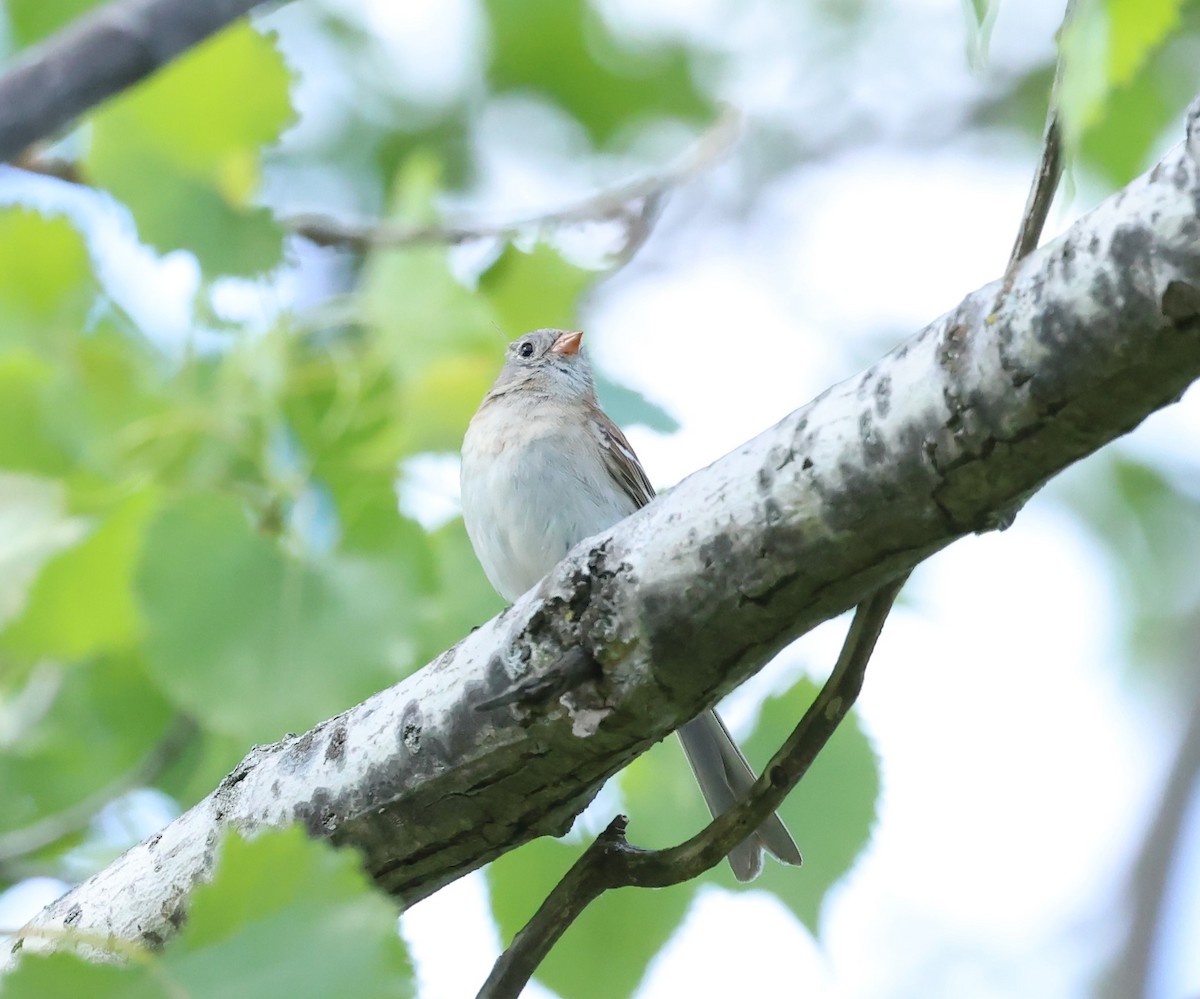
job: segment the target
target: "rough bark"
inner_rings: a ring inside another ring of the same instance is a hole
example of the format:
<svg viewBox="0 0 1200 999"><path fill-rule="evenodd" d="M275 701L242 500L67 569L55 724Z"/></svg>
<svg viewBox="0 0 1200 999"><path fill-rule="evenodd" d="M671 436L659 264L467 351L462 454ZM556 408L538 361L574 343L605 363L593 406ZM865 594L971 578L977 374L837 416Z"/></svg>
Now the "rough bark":
<svg viewBox="0 0 1200 999"><path fill-rule="evenodd" d="M0 79L0 163L9 161L34 142L49 137L84 111L139 81L251 9L264 4L265 0L115 0L68 25L48 40L25 51Z"/></svg>
<svg viewBox="0 0 1200 999"><path fill-rule="evenodd" d="M964 534L1002 527L1047 479L1177 398L1200 371L1200 159L1194 114L1191 141L1014 269L1006 292L998 281L981 289L869 369L830 390L603 535L582 544L540 586L410 678L299 737L256 749L200 805L47 908L35 922L157 943L180 925L189 888L211 872L221 830L255 831L299 820L315 835L359 847L377 883L409 903L537 835L562 833L608 775L758 670L784 645Z"/></svg>

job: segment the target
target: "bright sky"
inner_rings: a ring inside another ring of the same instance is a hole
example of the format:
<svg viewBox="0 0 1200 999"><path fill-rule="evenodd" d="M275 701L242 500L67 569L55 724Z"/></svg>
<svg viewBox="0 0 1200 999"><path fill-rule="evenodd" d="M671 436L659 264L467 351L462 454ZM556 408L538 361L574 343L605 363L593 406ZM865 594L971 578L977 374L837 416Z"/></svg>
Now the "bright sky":
<svg viewBox="0 0 1200 999"><path fill-rule="evenodd" d="M884 791L871 848L827 902L819 945L765 894L707 892L649 974L640 997L796 994L843 998L1089 996L1096 964L1120 942L1119 891L1175 739L1122 683L1115 594L1101 553L1051 495L1030 502L1009 531L960 542L919 569L881 641L859 704L883 762ZM678 191L642 254L592 298L584 314L589 346L604 369L671 410L684 428L668 438L634 427L629 435L656 483L664 487L717 457L916 330L1002 270L1025 196L1034 150L957 142L953 127L920 152L894 142L937 105L983 84L966 70L959 4L895 0L880 19L871 79L889 81L885 90L836 96L820 92L820 66L805 64L775 34L766 0L751 3L730 23L730 0L652 4L657 25L680 25L762 53L729 87L756 121L787 120L837 98L860 105L866 136L852 151L767 186L736 224L731 209L742 190L738 157ZM169 338L185 337L192 321L185 304L198 275L187 254L158 259L131 244L128 223L83 192L0 169L0 202L17 196L73 213L110 261L109 286L143 322ZM461 999L479 987L500 944L486 914L482 879L474 875L444 890L403 918L425 984L422 999ZM456 84L453 25L474 25L467 0L409 5L365 3L378 34L390 38L409 77L441 94ZM481 204L506 217L556 205L588 189L568 137L561 140L561 159L535 171L499 139L491 150ZM1061 6L1011 0L1000 7L987 74L1026 65L1048 48ZM832 663L845 625L835 623L810 634L734 697L728 715L748 725L759 697L809 663ZM1154 995L1166 999L1200 991L1200 913L1200 893L1176 902L1185 914ZM1200 427L1196 391L1136 432L1128 446L1183 460ZM453 457L425 462L417 505L429 515L454 510L457 473ZM0 925L22 922L56 887L31 885L0 900ZM1200 852L1178 883L1199 884ZM634 0L605 0L604 9L643 10ZM892 340L864 341L881 330L895 330ZM904 45L883 44L903 26Z"/></svg>

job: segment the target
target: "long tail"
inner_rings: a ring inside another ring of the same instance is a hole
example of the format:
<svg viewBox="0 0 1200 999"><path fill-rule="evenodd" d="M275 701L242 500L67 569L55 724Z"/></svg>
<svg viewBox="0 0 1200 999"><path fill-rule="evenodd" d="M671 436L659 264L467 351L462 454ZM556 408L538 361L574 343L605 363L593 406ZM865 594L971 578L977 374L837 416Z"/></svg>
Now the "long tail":
<svg viewBox="0 0 1200 999"><path fill-rule="evenodd" d="M755 782L756 776L716 712L709 710L678 729L678 733L686 756L708 806L714 817L729 809ZM762 851L766 850L783 863L797 865L802 863L801 853L779 816L773 813L755 832L732 851L728 858L736 878L743 882L751 881L762 871Z"/></svg>

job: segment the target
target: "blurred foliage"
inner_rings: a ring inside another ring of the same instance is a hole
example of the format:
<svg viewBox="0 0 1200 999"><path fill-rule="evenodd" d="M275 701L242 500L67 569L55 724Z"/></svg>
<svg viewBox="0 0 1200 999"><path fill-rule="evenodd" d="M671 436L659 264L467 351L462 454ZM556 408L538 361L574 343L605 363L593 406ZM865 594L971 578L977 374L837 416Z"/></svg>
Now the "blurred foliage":
<svg viewBox="0 0 1200 999"><path fill-rule="evenodd" d="M650 962L680 924L697 889L693 882L651 892L630 888L608 892L592 903L564 934L539 968L536 978L561 995L579 999L605 999L633 994ZM492 863L487 870L493 912L503 939L507 942L530 919L537 907L578 857L582 846L544 838L532 842Z"/></svg>
<svg viewBox="0 0 1200 999"><path fill-rule="evenodd" d="M289 73L273 44L246 24L238 24L199 45L141 84L105 103L91 117L91 136L83 166L86 176L121 200L134 213L142 239L161 250L188 247L208 275L261 273L279 263L282 251L282 231L268 210L252 204L259 180L259 148L276 140L293 116L288 97Z"/></svg>
<svg viewBox="0 0 1200 999"><path fill-rule="evenodd" d="M712 101L698 89L689 66L696 56L678 45L655 46L622 44L585 0L486 0L493 38L492 55L487 80L496 91L534 90L569 112L601 144L645 116L671 116L699 123L712 114Z"/></svg>
<svg viewBox="0 0 1200 999"><path fill-rule="evenodd" d="M962 0L967 26L967 49L968 59L972 66L978 67L984 62L991 34L1000 5L998 0Z"/></svg>
<svg viewBox="0 0 1200 999"><path fill-rule="evenodd" d="M1121 620L1131 652L1128 660L1142 669L1151 686L1168 691L1169 700L1195 691L1195 652L1200 624L1200 579L1195 570L1195 552L1200 549L1200 497L1195 470L1174 477L1120 450L1111 454L1108 461L1073 469L1058 486L1063 498L1079 516L1082 524L1092 530L1110 556L1124 614Z"/></svg>
<svg viewBox="0 0 1200 999"><path fill-rule="evenodd" d="M90 819L134 772L185 807L210 790L253 744L306 728L408 674L500 609L456 520L430 527L399 513L397 471L408 458L457 449L467 420L495 373L505 339L534 326L573 326L599 275L543 241L502 240L469 268L448 248L430 244L323 259L348 305L333 322L278 301L267 320L243 325L213 304L232 287L276 297L299 270L281 219L314 192L398 223L437 223L446 196L477 177L480 123L496 99L515 95L550 106L573 122L597 164L627 153L654 130L695 133L715 117L718 54L682 35L631 36L601 7L579 0L486 0L478 9L486 34L458 93L432 100L392 84L382 43L347 5L295 4L298 43L238 24L92 112L65 146L79 151L81 177L129 211L140 239L160 253L183 251L198 263L194 334L182 346L124 311L110 274L119 266L63 219L20 208L0 209L0 888L27 869L72 880L99 856ZM184 933L162 953L120 968L88 965L69 955L27 959L4 983L5 996L268 996L405 995L414 988L391 908L359 876L354 858L287 833L227 844L216 882L194 893ZM1078 161L1113 183L1131 177L1200 83L1196 7L1171 0L1080 0L1077 21L1064 35L1064 104ZM869 838L880 783L868 736L847 723L782 810L806 854L801 872L770 865L755 887L773 894L815 933L826 891L849 869ZM539 975L566 997L631 995L701 889L738 890L724 865L698 882L659 892L622 891L605 896L564 936ZM1116 466L1112 508L1094 508L1097 529L1116 536L1144 603L1142 621L1183 591L1191 569L1171 541L1197 521L1169 484L1137 466ZM706 820L674 739L641 757L618 779L633 841L652 847L680 842ZM540 840L500 859L488 871L494 917L507 940L579 853L578 843ZM1053 67L1037 65L976 106L973 123L1039 137ZM96 0L3 0L7 41L17 53L93 7ZM814 694L807 680L764 706L747 751L761 765L781 743ZM672 432L675 420L650 400L600 375L601 397L618 421ZM847 54L872 17L872 4L819 3ZM1002 4L964 0L969 51L981 55ZM292 104L306 71L322 81L325 117L308 132ZM812 153L798 130L771 144L770 177ZM859 74L862 61L846 56L844 73Z"/></svg>
<svg viewBox="0 0 1200 999"><path fill-rule="evenodd" d="M193 999L321 999L349 994L362 999L398 999L415 994L411 964L395 931L397 910L368 883L355 854L308 840L299 828L263 835L250 844L235 837L225 840L213 882L196 888L190 900L187 922L172 945L161 953L134 951L124 967L89 963L69 953L28 957L4 980L4 995L10 999L86 996L96 999L156 999L163 996L187 996Z"/></svg>
<svg viewBox="0 0 1200 999"><path fill-rule="evenodd" d="M1124 19L1143 9L1139 3L1107 5L1103 0L1080 0L1076 28L1061 33L1060 42L1064 67L1061 103L1069 169L1096 175L1104 190L1122 186L1149 167L1164 141L1174 141L1187 104L1200 90L1200 4L1186 0L1163 0L1150 5L1159 17L1122 36L1116 53L1108 40ZM1013 78L1005 89L984 99L974 112L975 121L983 126L1011 128L1040 143L1055 67L1047 63Z"/></svg>
<svg viewBox="0 0 1200 999"><path fill-rule="evenodd" d="M1101 117L1110 92L1129 83L1176 25L1184 0L1074 0L1071 14L1060 35L1060 48L1064 66L1060 97L1068 143L1076 146L1081 135Z"/></svg>
<svg viewBox="0 0 1200 999"><path fill-rule="evenodd" d="M84 14L103 0L58 0L50 5L40 0L6 0L5 5L9 19L9 26L14 43L19 47L26 47L40 40Z"/></svg>

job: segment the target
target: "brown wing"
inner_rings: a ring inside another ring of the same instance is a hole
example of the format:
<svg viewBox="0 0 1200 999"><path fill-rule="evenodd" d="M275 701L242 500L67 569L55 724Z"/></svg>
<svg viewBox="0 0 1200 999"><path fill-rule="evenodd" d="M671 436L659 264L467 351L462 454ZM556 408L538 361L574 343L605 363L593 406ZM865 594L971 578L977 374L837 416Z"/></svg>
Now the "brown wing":
<svg viewBox="0 0 1200 999"><path fill-rule="evenodd" d="M607 464L614 478L639 508L649 503L656 494L632 447L620 429L596 406L593 413Z"/></svg>

